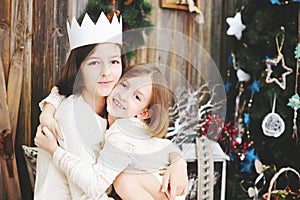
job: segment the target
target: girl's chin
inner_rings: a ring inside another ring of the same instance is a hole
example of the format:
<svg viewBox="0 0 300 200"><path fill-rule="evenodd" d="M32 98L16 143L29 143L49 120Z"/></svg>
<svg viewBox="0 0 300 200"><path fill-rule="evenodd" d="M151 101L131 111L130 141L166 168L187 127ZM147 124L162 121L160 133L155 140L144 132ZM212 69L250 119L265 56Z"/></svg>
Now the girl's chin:
<svg viewBox="0 0 300 200"><path fill-rule="evenodd" d="M98 89L97 94L98 96L102 96L105 97L109 96L109 95L111 92L111 90L101 90L99 91Z"/></svg>
<svg viewBox="0 0 300 200"><path fill-rule="evenodd" d="M109 96L109 95L111 92L113 87L98 87L96 91L99 96L101 96L105 97Z"/></svg>

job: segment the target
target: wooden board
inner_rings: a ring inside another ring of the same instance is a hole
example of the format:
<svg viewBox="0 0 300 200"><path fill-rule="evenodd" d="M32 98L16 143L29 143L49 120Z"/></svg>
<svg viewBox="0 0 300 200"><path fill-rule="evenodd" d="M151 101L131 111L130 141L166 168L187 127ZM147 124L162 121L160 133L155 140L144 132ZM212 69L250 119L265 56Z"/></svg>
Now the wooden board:
<svg viewBox="0 0 300 200"><path fill-rule="evenodd" d="M7 102L6 88L5 77L4 68L1 56L0 59L0 107L1 118L0 123L0 134L2 134L3 135L6 131L11 130L10 120L8 107ZM6 199L7 194L6 193L6 187L7 185L5 180L6 172L6 163L2 157L0 157L0 181L4 184L0 184L0 199ZM2 145L4 144L0 144L0 149L5 147Z"/></svg>
<svg viewBox="0 0 300 200"><path fill-rule="evenodd" d="M7 90L7 98L10 118L12 130L12 136L13 146L16 139L16 133L19 109L23 77L23 53L24 47L19 47L15 52L12 58L10 68ZM6 173L6 180L7 186L6 190L8 194L8 200L17 200L21 199L21 194L19 180L18 172L15 154L14 153L12 163L13 172L14 176L10 177Z"/></svg>
<svg viewBox="0 0 300 200"><path fill-rule="evenodd" d="M0 97L1 95L0 102L0 111L1 115L0 126L0 132L2 133L7 130L11 130L11 127L9 113L7 102L6 86L5 79L4 68L1 56L0 59Z"/></svg>
<svg viewBox="0 0 300 200"><path fill-rule="evenodd" d="M6 81L7 82L9 70L9 62L11 57L10 52L10 31L11 23L10 18L11 20L11 14L10 10L11 6L11 0L1 0L0 13L0 56L1 56L4 68L5 79Z"/></svg>

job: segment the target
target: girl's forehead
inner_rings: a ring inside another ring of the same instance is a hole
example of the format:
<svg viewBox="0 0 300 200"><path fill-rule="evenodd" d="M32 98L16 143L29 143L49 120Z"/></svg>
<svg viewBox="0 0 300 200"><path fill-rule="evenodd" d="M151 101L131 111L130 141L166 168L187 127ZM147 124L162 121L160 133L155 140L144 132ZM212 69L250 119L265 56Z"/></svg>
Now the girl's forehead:
<svg viewBox="0 0 300 200"><path fill-rule="evenodd" d="M142 76L138 76L126 78L125 79L130 85L131 86L136 88L141 87L148 85L151 85L152 84L152 80L150 75L140 75Z"/></svg>
<svg viewBox="0 0 300 200"><path fill-rule="evenodd" d="M109 43L101 43L96 46L94 50L89 57L98 57L103 59L116 57L120 57L121 55L121 48L117 44Z"/></svg>

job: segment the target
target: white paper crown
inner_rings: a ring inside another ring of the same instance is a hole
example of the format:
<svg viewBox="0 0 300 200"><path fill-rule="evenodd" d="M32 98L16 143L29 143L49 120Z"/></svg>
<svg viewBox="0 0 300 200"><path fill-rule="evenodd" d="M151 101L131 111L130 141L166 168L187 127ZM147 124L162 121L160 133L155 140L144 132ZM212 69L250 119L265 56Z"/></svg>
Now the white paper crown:
<svg viewBox="0 0 300 200"><path fill-rule="evenodd" d="M72 18L71 27L68 21L67 24L67 29L70 46L71 50L85 45L101 43L107 42L116 43L122 45L122 16L119 22L118 18L115 13L112 19L111 23L103 12L101 12L96 24L92 21L88 14L86 13L83 19L81 26L78 23L75 17Z"/></svg>

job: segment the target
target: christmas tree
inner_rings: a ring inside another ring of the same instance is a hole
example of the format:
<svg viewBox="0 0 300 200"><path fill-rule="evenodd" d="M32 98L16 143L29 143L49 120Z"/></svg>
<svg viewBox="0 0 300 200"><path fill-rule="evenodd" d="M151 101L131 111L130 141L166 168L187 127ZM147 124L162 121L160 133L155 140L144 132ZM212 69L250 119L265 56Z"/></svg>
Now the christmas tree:
<svg viewBox="0 0 300 200"><path fill-rule="evenodd" d="M299 1L259 0L245 0L237 2L237 11L235 16L229 16L226 21L229 25L227 33L232 42L232 53L229 57L228 62L227 76L224 80L228 99L227 112L225 127L220 143L231 158L229 165L227 181L227 199L251 199L247 190L251 185L254 189L255 180L258 175L254 167L254 160L258 160L267 165L274 166L278 169L289 165L300 172L300 162L299 155L300 149L299 136L300 124L296 114L299 107L299 97L295 96L299 92L297 71L299 59L296 47L299 42L299 30L298 19ZM275 172L275 168L265 173L266 183L260 182L259 198L266 192L270 179ZM299 193L299 180L287 184L295 191Z"/></svg>

